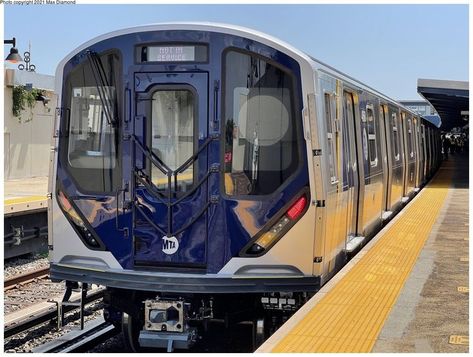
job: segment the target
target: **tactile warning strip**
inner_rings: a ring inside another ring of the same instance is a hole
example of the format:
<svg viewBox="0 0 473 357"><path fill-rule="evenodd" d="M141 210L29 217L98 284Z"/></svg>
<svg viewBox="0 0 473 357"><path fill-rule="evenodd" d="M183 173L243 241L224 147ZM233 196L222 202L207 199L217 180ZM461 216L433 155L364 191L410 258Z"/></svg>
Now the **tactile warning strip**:
<svg viewBox="0 0 473 357"><path fill-rule="evenodd" d="M386 230L374 247L367 252L360 260L308 313L272 350L272 352L370 352L384 324L428 237L446 197L451 179L451 170L441 170L430 184L422 190L417 198L404 209L404 213Z"/></svg>
<svg viewBox="0 0 473 357"><path fill-rule="evenodd" d="M10 198L4 199L4 215L16 214L27 211L43 209L47 209L47 199L46 194L42 196L31 196Z"/></svg>
<svg viewBox="0 0 473 357"><path fill-rule="evenodd" d="M45 195L44 196L40 196L38 195L36 196L30 196L22 197L10 198L4 199L4 205L10 205L24 203L29 203L34 202L43 201L47 199Z"/></svg>

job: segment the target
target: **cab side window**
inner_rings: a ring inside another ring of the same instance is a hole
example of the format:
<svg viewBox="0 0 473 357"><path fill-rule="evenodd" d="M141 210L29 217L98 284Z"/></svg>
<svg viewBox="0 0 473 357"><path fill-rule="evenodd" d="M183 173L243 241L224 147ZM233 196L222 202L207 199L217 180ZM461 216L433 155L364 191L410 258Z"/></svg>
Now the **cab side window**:
<svg viewBox="0 0 473 357"><path fill-rule="evenodd" d="M246 195L266 195L274 192L297 170L300 161L298 137L297 133L298 123L297 117L294 112L294 85L293 78L287 70L252 54L231 50L226 52L224 59L225 66L224 79L224 118L225 122L224 169L224 184L226 194L231 196Z"/></svg>

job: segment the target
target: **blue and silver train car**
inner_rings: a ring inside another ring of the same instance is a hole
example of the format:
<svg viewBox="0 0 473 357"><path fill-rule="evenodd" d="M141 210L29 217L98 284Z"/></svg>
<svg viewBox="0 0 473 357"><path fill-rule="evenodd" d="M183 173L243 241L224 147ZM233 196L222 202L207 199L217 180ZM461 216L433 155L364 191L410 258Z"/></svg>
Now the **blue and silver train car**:
<svg viewBox="0 0 473 357"><path fill-rule="evenodd" d="M271 314L281 316L293 312L324 283L430 178L440 162L437 128L398 103L283 42L256 31L226 25L185 23L151 25L121 30L95 38L73 51L59 64L56 74L59 105L51 172L50 237L51 279L107 286L106 317L115 323L121 322L130 348L171 346L187 348L195 341L200 324L207 319L258 319Z"/></svg>

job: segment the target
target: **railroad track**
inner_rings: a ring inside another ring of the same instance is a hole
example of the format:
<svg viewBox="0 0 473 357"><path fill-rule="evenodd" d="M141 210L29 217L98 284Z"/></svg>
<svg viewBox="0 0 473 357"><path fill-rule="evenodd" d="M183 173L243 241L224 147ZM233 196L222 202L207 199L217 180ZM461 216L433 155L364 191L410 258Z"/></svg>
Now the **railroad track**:
<svg viewBox="0 0 473 357"><path fill-rule="evenodd" d="M56 298L64 294L64 283L57 283L51 282L48 278L49 269L46 267L11 277L4 282L4 303L5 307L4 314L7 315L22 310L27 310L31 307L39 303L44 302L52 298Z"/></svg>
<svg viewBox="0 0 473 357"><path fill-rule="evenodd" d="M49 267L47 267L28 272L23 274L17 275L4 281L4 291L10 290L20 285L29 283L35 281L35 279L43 279L49 277Z"/></svg>
<svg viewBox="0 0 473 357"><path fill-rule="evenodd" d="M32 350L33 353L61 353L84 352L111 337L121 332L111 324L104 321L103 317L100 317L86 324L84 330L74 330L64 335L53 341L48 342L42 345L37 347Z"/></svg>
<svg viewBox="0 0 473 357"><path fill-rule="evenodd" d="M41 304L37 304L37 308L31 307L5 316L4 333L4 339L32 328L46 322L57 318L57 312L56 305L50 302L46 302ZM88 293L85 300L85 304L88 304L97 300L103 297L105 290L104 288L98 288ZM63 311L68 312L78 309L77 307L71 306L65 306ZM80 301L78 296L71 299L72 302L76 302Z"/></svg>

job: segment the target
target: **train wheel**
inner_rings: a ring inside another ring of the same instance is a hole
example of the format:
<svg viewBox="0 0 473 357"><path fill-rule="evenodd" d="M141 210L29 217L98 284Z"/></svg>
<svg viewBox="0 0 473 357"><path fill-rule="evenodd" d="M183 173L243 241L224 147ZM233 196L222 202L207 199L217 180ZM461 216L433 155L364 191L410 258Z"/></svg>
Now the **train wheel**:
<svg viewBox="0 0 473 357"><path fill-rule="evenodd" d="M128 350L134 352L140 352L141 349L138 342L140 327L138 319L134 318L123 311L122 318L122 329L125 345Z"/></svg>

